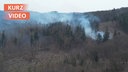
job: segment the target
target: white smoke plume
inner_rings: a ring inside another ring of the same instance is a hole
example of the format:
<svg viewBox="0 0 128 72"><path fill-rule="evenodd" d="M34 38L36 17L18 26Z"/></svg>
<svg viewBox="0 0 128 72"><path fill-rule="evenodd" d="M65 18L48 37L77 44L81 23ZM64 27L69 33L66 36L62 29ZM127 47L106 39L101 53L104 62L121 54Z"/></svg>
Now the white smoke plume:
<svg viewBox="0 0 128 72"><path fill-rule="evenodd" d="M93 39L97 39L97 34L100 34L103 38L104 32L100 31L97 31L95 27L95 24L99 24L97 23L101 20L99 18L91 14L85 13L59 13L55 11L53 12L44 13L32 12L30 11L31 16L30 18L32 19L23 21L17 21L5 20L0 17L0 22L1 22L0 26L0 30L4 30L6 29L10 31L12 31L9 29L13 29L15 27L19 27L19 26L21 27L26 25L30 25L31 23L34 24L42 24L46 25L44 24L49 24L57 22L63 22L63 23L71 25L73 27L75 27L79 25L80 26L84 28L85 32L85 34L89 37ZM0 15L3 15L4 12L0 12ZM34 22L38 22L39 23L34 23Z"/></svg>
<svg viewBox="0 0 128 72"><path fill-rule="evenodd" d="M76 26L79 25L84 28L85 32L85 33L87 36L93 38L91 39L96 39L97 38L97 34L99 34L100 33L103 37L103 33L105 32L99 31L101 32L94 30L96 29L91 27L93 23L101 21L99 19L99 18L90 14L76 13L63 13L53 12L49 12L47 13L43 13L36 15L38 14L34 15L34 13L31 13L31 16L33 17L31 17L34 21L36 18L36 21L41 23L42 24L48 24L58 22L62 22L68 24L72 26Z"/></svg>

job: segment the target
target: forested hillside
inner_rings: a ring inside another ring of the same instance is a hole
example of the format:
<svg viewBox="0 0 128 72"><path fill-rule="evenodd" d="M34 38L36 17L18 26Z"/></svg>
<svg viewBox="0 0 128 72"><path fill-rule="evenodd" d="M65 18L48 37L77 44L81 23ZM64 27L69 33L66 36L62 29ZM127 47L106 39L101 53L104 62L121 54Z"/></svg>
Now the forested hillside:
<svg viewBox="0 0 128 72"><path fill-rule="evenodd" d="M85 32L85 29L81 26L80 25L73 27L68 24L62 22L58 22L52 23L48 25L39 25L38 23L30 26L28 25L24 27L15 27L15 28L14 32L9 31L1 31L0 36L0 72L128 72L128 8L122 8L120 9L115 9L108 11L89 12L89 14L92 14L96 16L101 20L97 23L94 22L94 26L96 29L96 31L103 31L104 33L102 36L99 32L99 34L97 34L96 39L88 38ZM30 22L30 24L34 23Z"/></svg>

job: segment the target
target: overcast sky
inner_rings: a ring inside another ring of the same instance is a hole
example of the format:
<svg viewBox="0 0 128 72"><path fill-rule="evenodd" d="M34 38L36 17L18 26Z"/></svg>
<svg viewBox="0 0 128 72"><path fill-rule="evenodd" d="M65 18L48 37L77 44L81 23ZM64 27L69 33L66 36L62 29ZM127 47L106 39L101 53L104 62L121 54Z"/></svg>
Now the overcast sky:
<svg viewBox="0 0 128 72"><path fill-rule="evenodd" d="M4 3L24 3L28 4L28 10L36 11L41 12L57 11L62 12L85 12L92 11L103 10L107 10L115 8L128 7L128 0L0 0L0 10L3 10L3 7Z"/></svg>

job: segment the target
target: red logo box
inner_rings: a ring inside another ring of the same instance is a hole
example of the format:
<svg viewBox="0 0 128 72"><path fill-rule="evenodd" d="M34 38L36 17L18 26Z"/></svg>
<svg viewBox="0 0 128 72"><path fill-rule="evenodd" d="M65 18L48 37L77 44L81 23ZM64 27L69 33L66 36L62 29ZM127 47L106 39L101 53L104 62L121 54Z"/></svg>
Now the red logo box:
<svg viewBox="0 0 128 72"><path fill-rule="evenodd" d="M23 11L27 9L27 5L25 4L4 4L4 11Z"/></svg>

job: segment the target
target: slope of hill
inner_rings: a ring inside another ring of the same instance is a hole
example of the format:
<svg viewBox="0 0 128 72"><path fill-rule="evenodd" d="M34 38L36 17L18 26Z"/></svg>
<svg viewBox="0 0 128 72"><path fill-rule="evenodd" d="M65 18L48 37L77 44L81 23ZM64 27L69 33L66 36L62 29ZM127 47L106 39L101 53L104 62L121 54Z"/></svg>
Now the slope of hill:
<svg viewBox="0 0 128 72"><path fill-rule="evenodd" d="M116 9L105 11L100 11L92 12L88 12L93 14L94 14L94 15L99 17L101 20L101 22L111 21L116 19L117 17L118 16L124 13L128 13L128 7L123 7L125 8Z"/></svg>
<svg viewBox="0 0 128 72"><path fill-rule="evenodd" d="M103 31L109 30L108 31L113 35L116 31L119 35L120 34L126 35L124 34L128 32L127 27L128 29L128 20L127 22L128 18L128 7L124 7L124 8L110 10L108 11L103 11L89 12L92 14L96 16L100 19L99 29Z"/></svg>
<svg viewBox="0 0 128 72"><path fill-rule="evenodd" d="M124 25L126 29L127 27L127 10L128 8L121 8L123 9L118 9L116 10L92 12L84 14L76 13L71 13L67 14L52 12L43 14L41 13L31 12L32 16L30 20L31 21L8 21L1 19L2 15L3 17L3 13L1 10L0 13L0 29L2 29L0 33L0 72L128 72L128 37L127 30L123 29ZM96 35L96 40L92 39L87 36L86 30L91 30ZM102 30L104 33L101 37L101 33ZM4 27L7 27L8 30L5 30ZM55 20L58 19L59 17L59 20Z"/></svg>

